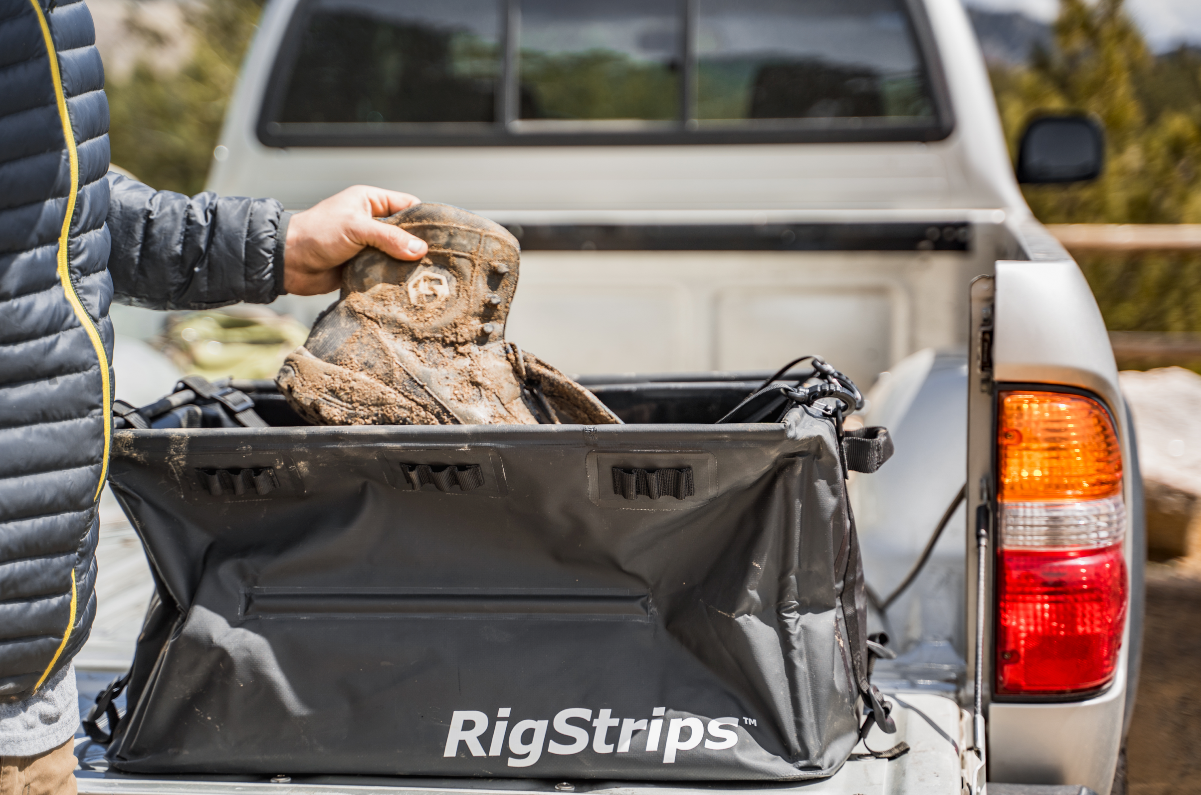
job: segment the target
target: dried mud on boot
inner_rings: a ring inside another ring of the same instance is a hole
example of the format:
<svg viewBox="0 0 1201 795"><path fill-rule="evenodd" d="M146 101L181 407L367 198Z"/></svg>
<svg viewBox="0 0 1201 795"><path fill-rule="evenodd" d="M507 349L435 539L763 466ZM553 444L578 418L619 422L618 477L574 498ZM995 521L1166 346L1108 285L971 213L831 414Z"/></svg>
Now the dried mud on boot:
<svg viewBox="0 0 1201 795"><path fill-rule="evenodd" d="M515 238L498 224L452 206L422 203L384 220L428 242L428 254L418 262L400 262L375 249L366 249L346 264L340 299L319 318L304 345L286 358L276 382L294 409L309 422L320 425L537 424L541 423L610 424L621 422L594 395L549 365L505 340L505 326L519 276L519 247Z"/></svg>

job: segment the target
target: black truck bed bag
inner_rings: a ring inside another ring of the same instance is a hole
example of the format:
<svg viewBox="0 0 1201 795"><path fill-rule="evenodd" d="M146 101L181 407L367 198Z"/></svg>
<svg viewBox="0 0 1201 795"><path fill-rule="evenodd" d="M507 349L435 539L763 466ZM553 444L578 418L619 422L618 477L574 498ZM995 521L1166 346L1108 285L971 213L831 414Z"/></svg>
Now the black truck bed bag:
<svg viewBox="0 0 1201 795"><path fill-rule="evenodd" d="M796 408L780 423L746 425L490 426L117 430L109 482L146 547L158 588L138 645L125 714L108 754L115 770L144 773L405 775L664 780L782 780L827 777L844 763L857 740L866 675L862 576L834 425L811 409Z"/></svg>

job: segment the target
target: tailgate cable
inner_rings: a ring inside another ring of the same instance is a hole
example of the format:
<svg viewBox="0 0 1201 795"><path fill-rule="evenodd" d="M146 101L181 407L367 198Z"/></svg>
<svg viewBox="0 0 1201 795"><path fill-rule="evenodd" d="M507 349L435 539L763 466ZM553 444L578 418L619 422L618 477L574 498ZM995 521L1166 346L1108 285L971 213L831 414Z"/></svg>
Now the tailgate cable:
<svg viewBox="0 0 1201 795"><path fill-rule="evenodd" d="M966 484L963 485L945 511L915 564L897 587L885 598L881 600L869 587L867 590L875 608L882 614L912 585L929 560L935 547L953 515L966 498Z"/></svg>
<svg viewBox="0 0 1201 795"><path fill-rule="evenodd" d="M985 624L987 616L986 603L986 582L988 562L988 542L990 523L989 497L986 485L982 490L982 504L977 507L975 525L977 560L977 575L974 684L972 723L972 749L977 757L973 768L964 772L969 790L975 794L981 791L983 783L978 780L985 768L986 729L983 712L983 679ZM915 580L929 560L938 541L953 515L966 498L966 484L961 488L948 506L918 559L901 583L883 601L876 596L870 587L866 588L867 595L883 619L887 622L886 610ZM866 754L862 758L874 755Z"/></svg>

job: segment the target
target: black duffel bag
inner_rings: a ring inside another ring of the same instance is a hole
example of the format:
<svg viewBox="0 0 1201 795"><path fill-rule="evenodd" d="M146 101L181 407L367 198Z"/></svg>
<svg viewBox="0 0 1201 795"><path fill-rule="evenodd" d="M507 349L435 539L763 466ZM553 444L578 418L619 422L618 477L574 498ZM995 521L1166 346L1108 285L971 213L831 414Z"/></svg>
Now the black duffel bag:
<svg viewBox="0 0 1201 795"><path fill-rule="evenodd" d="M157 587L128 680L128 711L115 723L108 755L113 769L135 773L473 776L571 779L792 780L829 776L846 761L867 723L891 724L869 680L862 567L846 496L841 414L797 404L778 422L724 425L304 427L275 393L251 393L257 414L243 427L129 427L115 432L109 483L145 544ZM201 403L243 405L233 394L194 384Z"/></svg>

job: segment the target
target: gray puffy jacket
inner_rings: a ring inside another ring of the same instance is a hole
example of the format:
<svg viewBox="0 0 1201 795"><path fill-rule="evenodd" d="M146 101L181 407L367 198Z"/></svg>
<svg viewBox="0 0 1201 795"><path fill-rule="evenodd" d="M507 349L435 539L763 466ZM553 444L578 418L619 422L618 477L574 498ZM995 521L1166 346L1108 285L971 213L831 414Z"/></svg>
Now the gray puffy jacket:
<svg viewBox="0 0 1201 795"><path fill-rule="evenodd" d="M82 0L0 0L0 701L25 699L69 661L87 639L95 611L97 503L104 481L111 438L113 328L107 314L112 299L152 308L206 308L242 301L271 302L282 290L282 243L287 217L278 202L163 193L109 172L108 110L91 16Z"/></svg>

